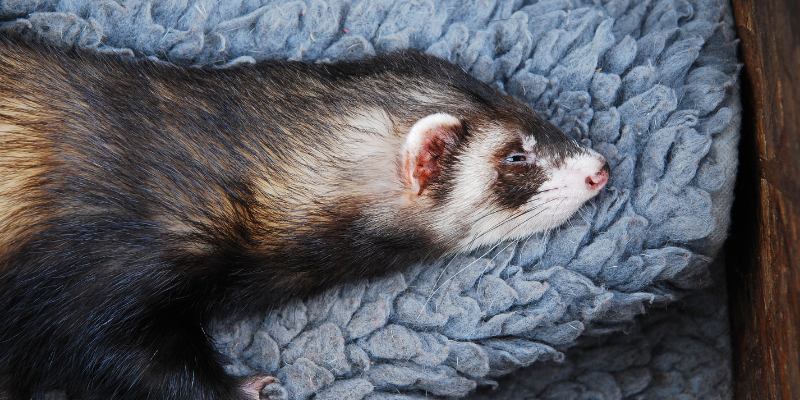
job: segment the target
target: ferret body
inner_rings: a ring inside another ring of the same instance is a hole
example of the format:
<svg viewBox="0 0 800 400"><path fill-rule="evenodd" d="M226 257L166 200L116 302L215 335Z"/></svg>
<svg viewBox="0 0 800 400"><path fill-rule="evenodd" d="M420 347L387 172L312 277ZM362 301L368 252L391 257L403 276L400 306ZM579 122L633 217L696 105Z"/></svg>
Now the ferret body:
<svg viewBox="0 0 800 400"><path fill-rule="evenodd" d="M60 388L81 399L257 399L250 386L226 375L202 327L211 317L269 309L291 297L306 296L340 282L381 274L416 262L527 235L560 224L603 187L609 174L603 157L576 144L521 103L470 77L455 65L419 53L403 52L361 61L324 64L269 62L225 70L187 69L152 62L30 46L0 39L0 374L5 374L14 398L27 398L35 388Z"/></svg>

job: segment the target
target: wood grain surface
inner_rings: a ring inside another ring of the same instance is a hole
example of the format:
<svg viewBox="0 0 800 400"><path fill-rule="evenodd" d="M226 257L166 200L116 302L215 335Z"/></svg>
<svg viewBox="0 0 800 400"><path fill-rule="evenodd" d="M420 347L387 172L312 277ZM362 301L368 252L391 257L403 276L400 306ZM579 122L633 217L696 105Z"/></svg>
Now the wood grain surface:
<svg viewBox="0 0 800 400"><path fill-rule="evenodd" d="M741 41L740 50L745 66L742 78L744 108L740 172L733 214L734 226L727 252L733 335L735 389L737 399L800 399L800 0L732 0L737 29Z"/></svg>

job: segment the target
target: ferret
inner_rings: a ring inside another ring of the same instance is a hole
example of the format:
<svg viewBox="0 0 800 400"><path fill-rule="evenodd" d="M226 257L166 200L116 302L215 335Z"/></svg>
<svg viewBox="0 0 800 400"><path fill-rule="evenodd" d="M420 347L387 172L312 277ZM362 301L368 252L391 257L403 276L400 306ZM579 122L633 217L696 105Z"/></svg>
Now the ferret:
<svg viewBox="0 0 800 400"><path fill-rule="evenodd" d="M274 379L263 375L243 380L229 376L203 327L213 318L265 311L291 298L306 297L338 283L384 274L412 264L513 239L558 226L603 188L610 176L604 157L568 137L523 103L479 81L448 61L409 50L361 60L326 63L270 61L227 69L177 67L160 62L31 45L7 37L0 41L0 372L13 399L27 399L39 389L59 388L80 399L257 399L259 390Z"/></svg>

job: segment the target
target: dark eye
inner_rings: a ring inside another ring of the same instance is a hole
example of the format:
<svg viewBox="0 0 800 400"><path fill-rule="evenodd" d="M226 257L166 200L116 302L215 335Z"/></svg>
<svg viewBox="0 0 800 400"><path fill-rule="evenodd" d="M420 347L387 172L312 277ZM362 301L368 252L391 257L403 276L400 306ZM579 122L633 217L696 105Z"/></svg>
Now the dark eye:
<svg viewBox="0 0 800 400"><path fill-rule="evenodd" d="M507 163L524 163L528 161L528 157L526 155L522 154L514 154L507 156L504 161Z"/></svg>

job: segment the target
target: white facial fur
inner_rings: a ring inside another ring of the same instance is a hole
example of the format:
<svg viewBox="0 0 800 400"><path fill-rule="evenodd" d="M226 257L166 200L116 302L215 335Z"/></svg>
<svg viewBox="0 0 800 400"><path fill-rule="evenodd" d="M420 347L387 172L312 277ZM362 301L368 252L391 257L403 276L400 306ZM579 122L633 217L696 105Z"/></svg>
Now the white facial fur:
<svg viewBox="0 0 800 400"><path fill-rule="evenodd" d="M553 228L563 223L570 217L586 202L598 194L603 185L594 188L587 184L587 177L597 174L605 164L605 160L599 153L588 149L561 161L537 157L535 163L545 171L547 178L535 194L521 207L514 209L504 208L495 200L492 187L499 174L492 161L495 151L508 142L510 135L499 126L478 132L473 132L474 137L463 155L458 159L459 165L451 193L446 204L440 208L442 215L437 225L441 234L459 238L456 248L462 251L468 251L482 246L495 244L501 241L522 238L538 232ZM523 150L535 152L536 140L529 135L522 139Z"/></svg>
<svg viewBox="0 0 800 400"><path fill-rule="evenodd" d="M600 190L590 188L586 181L587 177L595 174L602 169L606 162L605 158L594 150L586 149L586 153L567 158L562 165L557 167L553 163L545 164L545 168L549 171L549 178L540 188L539 202L554 202L548 207L550 211L549 215L550 219L549 224L545 229L554 227L564 222L576 212L584 203L597 195Z"/></svg>
<svg viewBox="0 0 800 400"><path fill-rule="evenodd" d="M457 164L450 181L446 198L440 203L434 202L425 190L420 193L420 187L406 165L414 165L414 159L429 132L442 127L451 128L461 122L449 114L432 114L417 121L404 133L395 131L389 117L380 109L363 110L341 123L340 142L336 143L336 153L347 154L352 164L337 164L339 168L321 168L317 174L306 176L293 175L296 180L303 179L310 195L317 199L328 198L333 202L338 194L345 193L370 199L363 211L370 216L375 226L396 227L408 224L426 226L437 239L454 252L471 250L482 246L529 236L534 233L558 226L598 192L587 187L586 178L601 169L606 161L597 153L588 149L560 162L537 156L535 163L546 172L547 178L533 197L520 207L512 209L500 205L495 196L493 186L499 175L494 159L497 152L518 134L510 132L499 124L473 128L466 146L453 161ZM537 142L533 136L525 135L521 137L523 150L535 153ZM291 207L294 213L303 213L299 204Z"/></svg>

